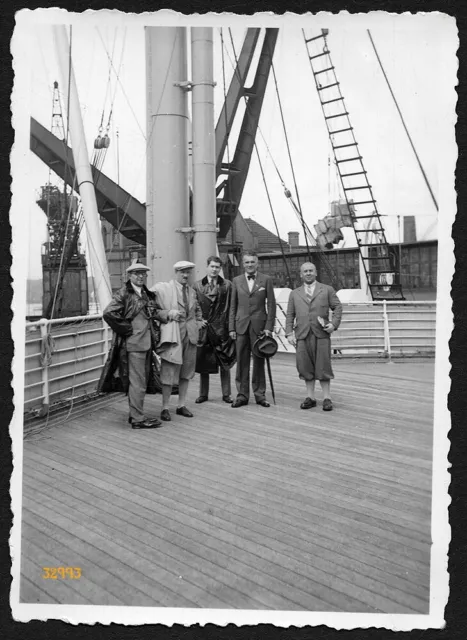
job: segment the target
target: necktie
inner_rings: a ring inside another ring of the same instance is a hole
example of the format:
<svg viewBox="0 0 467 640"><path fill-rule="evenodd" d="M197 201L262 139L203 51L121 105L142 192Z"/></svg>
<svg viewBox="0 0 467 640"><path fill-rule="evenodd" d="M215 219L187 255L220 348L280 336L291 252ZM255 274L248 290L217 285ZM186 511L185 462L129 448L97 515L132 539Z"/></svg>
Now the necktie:
<svg viewBox="0 0 467 640"><path fill-rule="evenodd" d="M310 290L307 286L306 291L306 296L308 303L310 303L312 299L312 295Z"/></svg>
<svg viewBox="0 0 467 640"><path fill-rule="evenodd" d="M214 292L216 288L216 283L214 279L211 279L209 289L210 292Z"/></svg>
<svg viewBox="0 0 467 640"><path fill-rule="evenodd" d="M188 287L187 285L183 285L183 300L186 311L188 312Z"/></svg>
<svg viewBox="0 0 467 640"><path fill-rule="evenodd" d="M252 275L247 275L247 279L250 280L255 280L255 276L254 274Z"/></svg>

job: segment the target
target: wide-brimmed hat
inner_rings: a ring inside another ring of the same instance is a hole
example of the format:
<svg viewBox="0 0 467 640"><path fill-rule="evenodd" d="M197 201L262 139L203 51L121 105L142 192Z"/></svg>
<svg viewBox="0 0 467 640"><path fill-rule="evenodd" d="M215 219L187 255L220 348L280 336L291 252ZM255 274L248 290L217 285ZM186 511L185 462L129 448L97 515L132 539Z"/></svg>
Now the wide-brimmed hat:
<svg viewBox="0 0 467 640"><path fill-rule="evenodd" d="M179 261L173 265L174 270L176 271L180 271L188 269L191 269L195 267L195 264L191 262L187 261Z"/></svg>
<svg viewBox="0 0 467 640"><path fill-rule="evenodd" d="M147 266L139 261L139 259L134 259L131 264L126 270L127 273L130 273L138 271L151 271L150 267Z"/></svg>
<svg viewBox="0 0 467 640"><path fill-rule="evenodd" d="M257 357L264 358L269 358L273 357L276 353L278 349L278 344L274 337L263 334L257 338L253 345L252 349L252 353Z"/></svg>

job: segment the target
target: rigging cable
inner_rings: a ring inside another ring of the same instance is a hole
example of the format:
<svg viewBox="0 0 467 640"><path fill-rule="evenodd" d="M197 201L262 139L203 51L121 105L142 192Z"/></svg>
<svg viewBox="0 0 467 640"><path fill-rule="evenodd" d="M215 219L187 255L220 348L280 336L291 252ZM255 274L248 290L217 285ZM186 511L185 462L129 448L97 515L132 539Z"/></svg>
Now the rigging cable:
<svg viewBox="0 0 467 640"><path fill-rule="evenodd" d="M438 205L430 184L421 162L416 150L400 109L394 93L375 46L370 30L367 30L367 32L374 50L376 56L381 69L398 112L415 156L424 179L434 204L436 211L439 211Z"/></svg>
<svg viewBox="0 0 467 640"><path fill-rule="evenodd" d="M224 44L223 34L223 30L224 29L220 28L221 47L222 67L223 85L223 89L225 112L225 119L226 135L228 132L228 125L227 102L226 79L225 73ZM228 175L229 177L231 171L230 162L229 141L229 137L227 134L226 149L227 155Z"/></svg>
<svg viewBox="0 0 467 640"><path fill-rule="evenodd" d="M67 124L65 142L65 147L68 147L69 132L70 110L71 81L72 65L72 26L70 26L69 52L67 100ZM59 277L63 262L64 249L62 250L56 284L55 286L51 312L51 319L53 319L53 315L57 298L60 278ZM67 174L69 170L68 157L67 153L64 174L64 191L65 205L67 200ZM71 196L73 192L71 188L70 195L70 203L65 230L65 244L66 242L66 237L71 211ZM73 185L76 178L76 173L73 180Z"/></svg>
<svg viewBox="0 0 467 640"><path fill-rule="evenodd" d="M224 51L225 47L223 35L223 30L221 26L220 30L221 46L222 72L223 82L224 109L225 113L226 146L227 160L227 177L223 184L228 183L231 175L230 153L229 144L228 116L227 109L227 92L226 85L225 64ZM236 239L234 227L232 224L232 245ZM231 207L229 207L229 216L231 211ZM233 263L235 267L235 261L233 258Z"/></svg>
<svg viewBox="0 0 467 640"><path fill-rule="evenodd" d="M95 186L98 184L102 171L110 141L108 135L111 124L118 82L116 82L113 94L111 93L111 98L109 114L105 134L101 139L101 135L104 125L105 105L107 101L107 94L109 93L109 89L107 88L98 136L96 141L102 141L103 146L99 146L94 152L92 163L96 168L93 176ZM125 47L126 35L126 28L125 28L120 59L116 76L117 81L119 80ZM116 35L115 35L113 51L110 59L108 87L110 86L110 77L113 65L113 60L116 43Z"/></svg>
<svg viewBox="0 0 467 640"><path fill-rule="evenodd" d="M294 167L291 155L290 147L286 125L280 96L274 64L271 57L271 65L279 107L283 129L286 143L289 160L292 173L295 191L297 199L298 209L300 213L300 217L307 247L308 258L311 262L311 258L307 235L305 231L302 206L301 205L299 193L296 178Z"/></svg>
<svg viewBox="0 0 467 640"><path fill-rule="evenodd" d="M287 274L288 282L290 289L293 283L290 274L288 262L286 258L276 219L265 176L262 164L257 146L255 141L254 145L263 180L269 204L279 242L282 255Z"/></svg>
<svg viewBox="0 0 467 640"><path fill-rule="evenodd" d="M278 227L268 188L266 179L256 141L254 139L254 146L256 153L264 184L269 205L275 226L284 263L287 275L289 287L292 287L293 282L290 274L288 262L285 255L282 240L280 236ZM235 59L236 64L236 68L238 71L238 62L233 40L231 29L229 27L230 36ZM248 100L246 95L244 95L245 102L248 110Z"/></svg>
<svg viewBox="0 0 467 640"><path fill-rule="evenodd" d="M174 42L163 85L160 98L153 120L150 133L148 137L144 136L146 144L145 154L142 158L141 164L142 164L146 156L149 146L151 142L157 116L158 116L165 89L167 84L169 71L171 66L176 44L178 38L178 34L174 39ZM130 193L126 204L122 218L117 228L117 232L119 233L127 217L130 204L134 197ZM107 255L107 261L113 253L113 245ZM141 174L138 170L138 178Z"/></svg>
<svg viewBox="0 0 467 640"><path fill-rule="evenodd" d="M129 99L126 93L122 83L116 71L112 61L102 37L101 32L100 34L99 28L96 28L102 43L107 56L109 59L111 67L117 77L115 78L120 85L122 92L133 115L137 125L141 132L144 139L146 140L146 135L143 130L134 111L132 107Z"/></svg>
<svg viewBox="0 0 467 640"><path fill-rule="evenodd" d="M308 237L314 240L313 236L305 223L300 211L291 199L291 195L285 184L285 182L276 163L261 129L258 124L257 128L260 135L266 148L266 150L271 160L285 193L286 197L295 213L302 227L304 233L308 256L311 261L308 241ZM237 62L237 58L231 30L229 29L232 48L236 62ZM236 73L238 73L238 69L233 63L227 50L226 52L230 62ZM245 96L246 108L249 109L248 101L247 101ZM306 229L309 231L307 235ZM316 242L314 242L315 246Z"/></svg>

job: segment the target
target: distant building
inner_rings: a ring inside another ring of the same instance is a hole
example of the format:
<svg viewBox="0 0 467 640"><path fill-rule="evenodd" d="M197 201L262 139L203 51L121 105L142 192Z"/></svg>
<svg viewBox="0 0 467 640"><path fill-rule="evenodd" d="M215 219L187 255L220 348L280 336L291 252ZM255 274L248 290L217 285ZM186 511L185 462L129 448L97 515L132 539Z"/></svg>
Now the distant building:
<svg viewBox="0 0 467 640"><path fill-rule="evenodd" d="M282 239L272 232L251 218L244 218L245 223L249 229L255 241L255 248L258 253L268 253L276 251L281 252L281 250L288 252L290 251L290 246L288 242Z"/></svg>

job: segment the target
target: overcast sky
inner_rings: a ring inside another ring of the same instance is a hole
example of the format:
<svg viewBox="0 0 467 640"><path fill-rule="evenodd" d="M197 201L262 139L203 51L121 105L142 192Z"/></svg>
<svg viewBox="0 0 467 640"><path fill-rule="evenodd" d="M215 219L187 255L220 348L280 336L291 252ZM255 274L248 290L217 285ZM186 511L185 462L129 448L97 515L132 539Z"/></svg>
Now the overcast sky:
<svg viewBox="0 0 467 640"><path fill-rule="evenodd" d="M446 65L453 64L452 30L443 30L433 14L415 16L386 16L382 19L363 20L348 16L346 22L331 15L325 23L310 16L306 31L308 36L318 34L322 26L330 26L328 42L337 74L373 190L391 243L399 241L397 216L416 215L418 240L437 238L437 215L373 51L366 29L370 30L417 150L435 194L439 191L438 181L443 137L454 122L452 84L446 85ZM112 101L111 143L102 172L117 180L117 148L115 131L119 131L120 184L142 202L146 202L145 165L145 51L144 22L136 24L122 14L117 22L104 22L79 16L74 19L72 31L72 55L90 154L103 114L106 123ZM340 196L333 165L328 167L330 145L299 24L282 20L274 58L275 68L304 216L310 227L328 213L330 201ZM23 42L28 37L30 104L30 114L47 128L52 121L52 83L60 78L51 27L39 21L17 34ZM270 76L259 127L286 183L292 190L293 184L274 84ZM242 214L273 230L273 221L256 158L254 153L241 205ZM260 134L257 139L281 235L286 239L289 230L299 230L298 222L285 196ZM37 277L40 263L40 244L46 240L45 216L32 200L29 209L29 273ZM226 89L233 72L233 53L228 30L230 24L237 55L246 32L246 25L223 18ZM215 117L216 123L224 96L220 31L217 25L214 29ZM27 157L30 183L38 190L48 179L48 168L30 152ZM119 83L109 66L108 53L119 72ZM244 111L241 107L236 124L237 129ZM351 234L346 233L347 243L352 244ZM233 155L235 135L229 151Z"/></svg>

